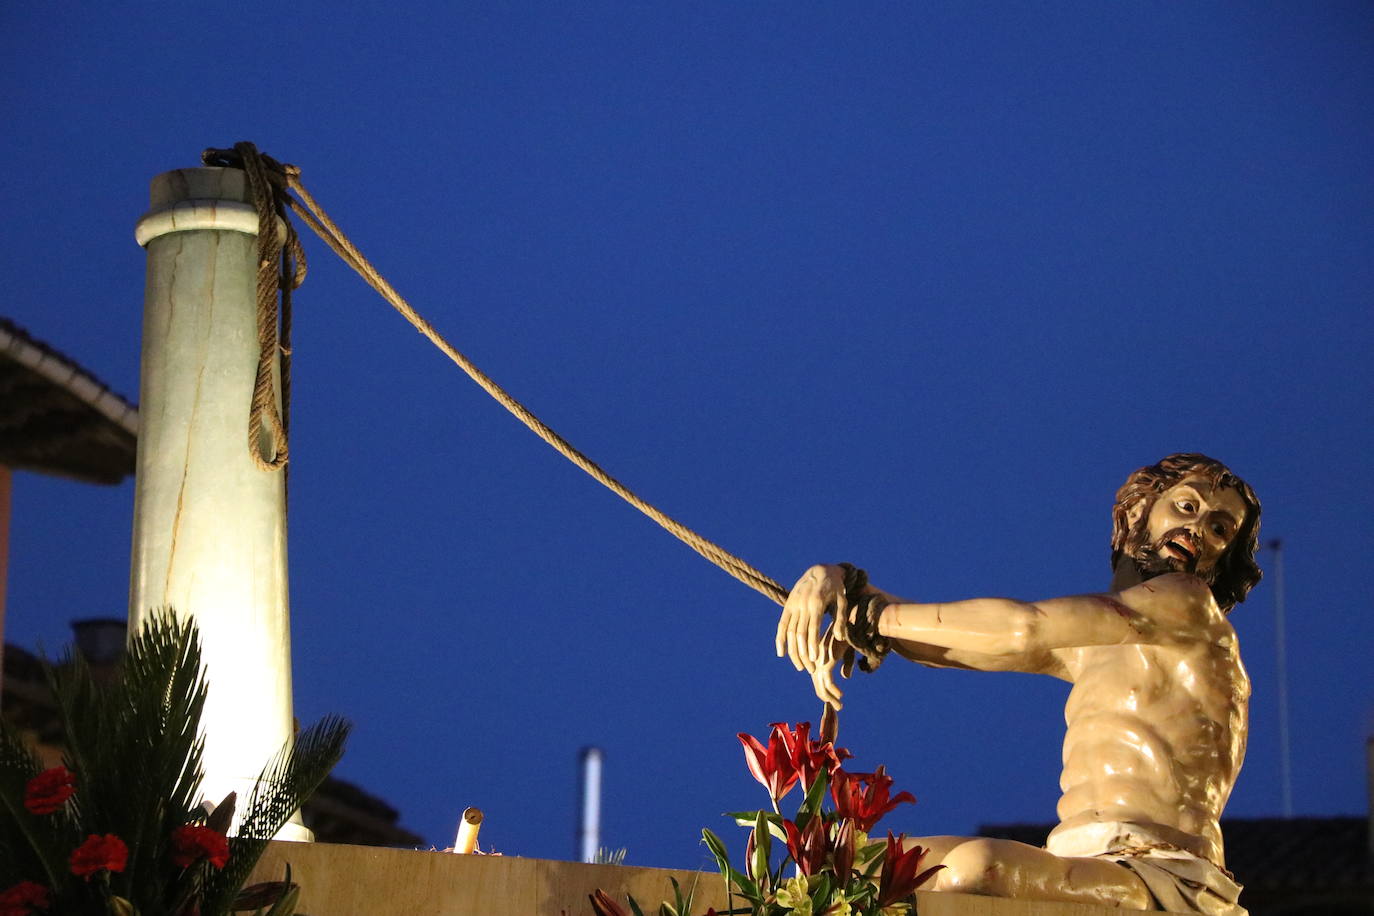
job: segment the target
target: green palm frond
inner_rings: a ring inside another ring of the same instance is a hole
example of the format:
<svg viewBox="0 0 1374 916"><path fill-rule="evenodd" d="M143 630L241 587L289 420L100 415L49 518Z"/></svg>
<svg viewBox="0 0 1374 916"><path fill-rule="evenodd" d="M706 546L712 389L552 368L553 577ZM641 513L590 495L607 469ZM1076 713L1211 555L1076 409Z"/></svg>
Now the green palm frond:
<svg viewBox="0 0 1374 916"><path fill-rule="evenodd" d="M178 619L169 608L151 613L131 642L117 677L108 683L97 681L81 655L70 653L57 665L43 664L65 735L64 763L75 775L76 793L55 813L33 816L23 805L27 782L42 770L20 733L0 723L0 888L31 879L51 888L55 913L106 913L108 901L123 898L142 916L176 916L192 905L203 916L225 916L268 841L315 790L341 756L349 725L330 717L299 735L268 763L245 809L239 836L230 838L230 862L217 872L204 860L187 868L175 865L171 855L173 833L181 826L207 821L198 805L203 745L199 732L207 691L198 631L192 618ZM74 878L67 859L86 834L119 836L129 849L124 871L103 874L100 882ZM273 898L275 916L287 916L294 908L295 898L289 894ZM210 827L223 832L232 806L225 806Z"/></svg>
<svg viewBox="0 0 1374 916"><path fill-rule="evenodd" d="M628 851L626 847L621 847L617 849L602 846L597 849L591 860L592 864L622 865L626 858Z"/></svg>
<svg viewBox="0 0 1374 916"><path fill-rule="evenodd" d="M48 815L49 819L59 818L57 831L52 830L52 823L44 825L40 830L35 817L25 810L22 803L28 781L41 772L41 764L16 729L7 722L0 722L0 887L8 887L22 880L36 880L50 885L54 879L54 869L61 870L61 839L75 830L61 829L68 826L66 815Z"/></svg>
<svg viewBox="0 0 1374 916"><path fill-rule="evenodd" d="M72 653L48 673L65 733L67 765L81 778L81 787L74 801L78 818L87 832L115 834L124 839L130 850L125 872L111 876L111 891L125 897L138 887L140 895L164 900L179 875L167 866L167 852L172 830L201 816L194 803L200 778L201 741L197 734L206 693L199 635L191 619L177 620L169 608L153 612L130 643L119 674L108 687L96 684L82 656Z"/></svg>
<svg viewBox="0 0 1374 916"><path fill-rule="evenodd" d="M293 741L289 741L264 769L248 803L236 837L230 839L231 859L226 867L207 881L204 912L208 914L224 912L237 889L244 883L270 840L318 787L342 755L344 743L351 726L344 720L331 716L324 719L299 734Z"/></svg>

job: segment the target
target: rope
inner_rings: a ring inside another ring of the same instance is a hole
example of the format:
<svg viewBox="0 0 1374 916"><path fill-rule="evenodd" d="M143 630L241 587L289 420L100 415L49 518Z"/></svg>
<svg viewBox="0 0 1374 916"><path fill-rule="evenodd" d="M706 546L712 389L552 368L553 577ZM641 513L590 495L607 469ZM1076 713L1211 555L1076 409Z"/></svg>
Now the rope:
<svg viewBox="0 0 1374 916"><path fill-rule="evenodd" d="M201 155L204 164L237 167L245 172L258 214L259 221L256 281L258 361L247 430L247 450L260 470L283 470L289 462L289 436L292 300L292 291L301 285L306 273L306 259L299 239L286 215L287 176L287 167L258 152L253 143L241 141L231 150L207 150ZM280 410L273 380L274 364L280 364ZM265 457L262 438L266 436L269 457Z"/></svg>
<svg viewBox="0 0 1374 916"><path fill-rule="evenodd" d="M244 167L254 188L260 219L259 245L261 254L258 278L259 330L264 356L254 394L254 419L250 419L250 442L263 419L275 438L278 428L281 432L278 459L285 465L286 406L279 422L270 394L270 330L275 332L276 302L275 286L268 306L265 280L276 257L263 247L263 239L278 237L263 220L280 216L287 225L286 245L278 248L282 271L274 281L281 289L283 332L283 405L287 405L289 353L289 294L305 276L304 254L283 208L288 207L420 333L536 435L585 472L725 572L782 606L789 592L782 585L753 566L659 510L630 490L542 421L441 336L373 266L300 182L300 168L258 153L251 143L238 143L232 151L207 149L202 157L205 164ZM834 740L837 730L836 709L826 704L821 723L822 740ZM257 188L270 186L273 192L267 209ZM264 377L263 362L268 366L268 397L259 397ZM253 164L262 170L255 179ZM294 261L294 269L288 270L288 261Z"/></svg>
<svg viewBox="0 0 1374 916"><path fill-rule="evenodd" d="M740 581L781 604L785 603L787 590L777 582L743 560L654 507L609 474L541 420L441 336L394 288L361 253L302 185L297 171L288 172L290 188L301 200L290 199L290 206L332 249L409 322L474 381L540 438L581 469L706 558Z"/></svg>

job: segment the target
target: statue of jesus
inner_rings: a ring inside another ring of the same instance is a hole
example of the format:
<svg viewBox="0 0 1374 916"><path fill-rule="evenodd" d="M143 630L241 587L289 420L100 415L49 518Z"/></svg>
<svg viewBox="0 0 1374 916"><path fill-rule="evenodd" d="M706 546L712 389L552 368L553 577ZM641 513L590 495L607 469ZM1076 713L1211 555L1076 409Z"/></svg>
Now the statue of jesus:
<svg viewBox="0 0 1374 916"><path fill-rule="evenodd" d="M814 566L802 576L788 598L777 629L776 651L810 674L818 697L838 708L841 696L833 675L836 662L855 649L871 669L890 651L926 666L1048 674L1073 684L1067 703L1059 821L1043 849L1007 840L935 836L910 841L931 849L925 864L942 863L933 890L1096 904L1126 908L1245 916L1237 901L1240 888L1225 869L1219 819L1241 766L1246 744L1250 686L1227 614L1262 576L1255 562L1261 505L1250 487L1218 461L1196 454L1176 454L1132 474L1119 491L1113 512L1112 583L1108 592L1030 602L998 598L978 598L947 603L915 603L876 588L853 566Z"/></svg>

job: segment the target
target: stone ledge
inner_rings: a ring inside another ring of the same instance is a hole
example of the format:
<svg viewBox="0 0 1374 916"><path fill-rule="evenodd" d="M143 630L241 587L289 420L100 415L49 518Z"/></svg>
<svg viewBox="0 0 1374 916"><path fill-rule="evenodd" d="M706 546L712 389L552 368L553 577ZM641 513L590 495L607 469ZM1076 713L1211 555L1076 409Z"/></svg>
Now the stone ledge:
<svg viewBox="0 0 1374 916"><path fill-rule="evenodd" d="M561 916L592 916L587 896L599 887L623 903L626 892L634 895L646 912L671 895L670 875L687 886L698 879L696 916L710 906L724 909L723 889L716 874L497 856L466 856L449 853L282 841L272 842L249 881L281 880L287 862L302 889L299 911L310 916ZM918 897L920 916L1109 916L1122 911L1094 906L999 899L961 895L920 893Z"/></svg>

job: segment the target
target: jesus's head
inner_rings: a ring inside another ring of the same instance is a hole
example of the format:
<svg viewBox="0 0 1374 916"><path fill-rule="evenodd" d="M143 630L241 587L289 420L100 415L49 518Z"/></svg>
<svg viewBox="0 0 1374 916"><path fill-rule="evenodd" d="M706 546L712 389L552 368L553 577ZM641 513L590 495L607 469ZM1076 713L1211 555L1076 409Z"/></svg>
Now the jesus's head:
<svg viewBox="0 0 1374 916"><path fill-rule="evenodd" d="M1173 454L1156 464L1134 472L1118 492L1113 512L1112 560L1114 569L1123 557L1135 565L1143 580L1168 572L1187 572L1206 581L1222 611L1229 611L1262 577L1254 558L1258 541L1260 504L1251 487L1216 460L1197 454Z"/></svg>

